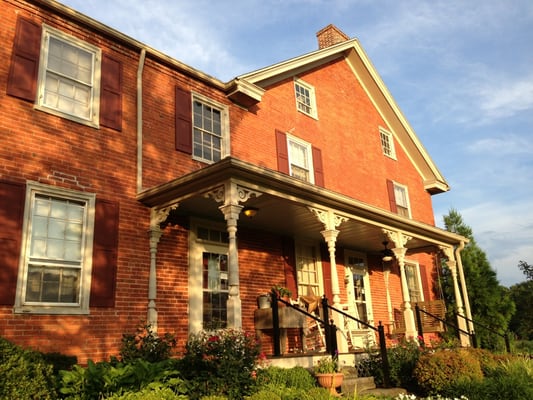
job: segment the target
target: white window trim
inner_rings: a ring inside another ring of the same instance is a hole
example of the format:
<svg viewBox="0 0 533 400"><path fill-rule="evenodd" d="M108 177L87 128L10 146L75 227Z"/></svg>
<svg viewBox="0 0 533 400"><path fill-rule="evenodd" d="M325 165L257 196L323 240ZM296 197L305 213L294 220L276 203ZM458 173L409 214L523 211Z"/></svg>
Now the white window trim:
<svg viewBox="0 0 533 400"><path fill-rule="evenodd" d="M22 243L14 311L16 313L51 314L89 314L90 289L91 285L92 261L94 229L95 205L95 194L75 191L51 186L38 183L39 182L28 181L25 201L24 218L22 234ZM44 305L26 304L24 299L27 281L29 247L31 242L30 221L32 213L32 200L36 194L40 194L77 201L86 202L85 219L84 225L85 229L83 240L82 270L80 278L80 300L79 304L67 305L63 304L43 303Z"/></svg>
<svg viewBox="0 0 533 400"><path fill-rule="evenodd" d="M317 110L315 90L313 86L309 84L298 78L294 78L294 85L295 103L297 111L309 116L317 120L318 120L318 114ZM301 86L309 90L310 100L310 106L312 112L308 113L300 109L298 105L298 100L296 94L296 87L297 85Z"/></svg>
<svg viewBox="0 0 533 400"><path fill-rule="evenodd" d="M221 147L221 160L230 155L231 154L230 143L230 133L229 110L228 106L213 100L199 93L193 91L191 98L191 129L191 135L194 135L194 100L210 106L220 111L221 115L222 140ZM194 156L194 148L192 154L192 158L199 161L210 164L214 163L216 161L209 160L199 157Z"/></svg>
<svg viewBox="0 0 533 400"><path fill-rule="evenodd" d="M41 46L38 76L37 97L35 105L36 109L92 127L99 128L100 91L101 79L101 50L97 47L58 30L43 23L43 28ZM94 54L93 75L91 106L91 117L87 119L53 108L47 106L43 104L45 79L46 75L45 68L48 59L49 39L52 36Z"/></svg>
<svg viewBox="0 0 533 400"><path fill-rule="evenodd" d="M325 290L324 283L321 258L320 255L320 248L318 243L301 239L295 240L295 252L296 272L298 277L298 260L302 255L304 248L313 248L316 254L315 255L319 293L314 293L315 296L322 296ZM300 284L297 279L297 292L299 289ZM296 293L296 297L300 294Z"/></svg>
<svg viewBox="0 0 533 400"><path fill-rule="evenodd" d="M395 202L398 208L398 200L396 197L396 187L401 188L405 191L407 206L408 214L408 218L412 218L411 208L410 203L408 187L397 182L393 181L394 192Z"/></svg>
<svg viewBox="0 0 533 400"><path fill-rule="evenodd" d="M361 258L364 262L364 266L363 270L364 274L363 278L365 287L365 300L368 323L373 326L374 322L371 289L368 268L368 261L366 255L362 253L351 250L346 249L344 253L345 273L345 277L348 281L347 285L351 285L351 289L353 289L353 273L352 269L348 265L349 257L354 257ZM352 307L355 302L353 299L350 299L351 304L349 304L349 307Z"/></svg>
<svg viewBox="0 0 533 400"><path fill-rule="evenodd" d="M216 253L229 253L229 244L217 242L211 242L207 240L198 239L197 234L198 225L223 231L227 228L221 224L214 224L213 222L194 219L191 222L189 234L189 265L188 288L189 301L188 305L189 329L190 334L200 333L203 329L203 285L202 255L204 251Z"/></svg>
<svg viewBox="0 0 533 400"><path fill-rule="evenodd" d="M420 295L420 301L425 301L424 296L423 286L422 284L420 272L420 267L419 263L415 261L405 260L405 264L404 268L408 265L414 267L415 274L416 278L416 281ZM409 294L409 300L411 303L410 292ZM407 287L407 283L406 281L406 285ZM407 274L406 277L407 279Z"/></svg>
<svg viewBox="0 0 533 400"><path fill-rule="evenodd" d="M305 141L287 133L286 135L287 141L288 156L289 168L289 174L294 177L292 169L291 150L291 142L297 143L306 148L308 157L309 179L308 183L314 184L314 165L312 156L312 148L311 144ZM294 178L297 179L299 178Z"/></svg>
<svg viewBox="0 0 533 400"><path fill-rule="evenodd" d="M393 134L382 127L379 127L380 141L381 148L384 155L394 160L397 160L394 142ZM388 137L388 142L390 150L390 154L386 153L382 143L382 139L381 136L384 135Z"/></svg>

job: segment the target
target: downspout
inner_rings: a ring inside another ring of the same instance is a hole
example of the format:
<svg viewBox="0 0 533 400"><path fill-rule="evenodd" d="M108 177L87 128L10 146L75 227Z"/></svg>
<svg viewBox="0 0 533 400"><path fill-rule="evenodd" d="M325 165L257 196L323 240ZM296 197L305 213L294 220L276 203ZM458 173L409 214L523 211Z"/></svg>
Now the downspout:
<svg viewBox="0 0 533 400"><path fill-rule="evenodd" d="M455 258L457 262L458 270L461 283L461 287L463 299L467 321L468 330L470 333L474 332L474 328L472 320L472 317L469 300L463 268L462 261L460 253L464 249L465 245L464 241L461 241L459 246L455 250Z"/></svg>
<svg viewBox="0 0 533 400"><path fill-rule="evenodd" d="M143 143L143 103L142 76L145 62L146 50L143 48L140 53L139 64L137 72L137 176L136 180L137 192L138 193L143 189L142 180L142 169L143 171L142 159L143 151L142 153Z"/></svg>

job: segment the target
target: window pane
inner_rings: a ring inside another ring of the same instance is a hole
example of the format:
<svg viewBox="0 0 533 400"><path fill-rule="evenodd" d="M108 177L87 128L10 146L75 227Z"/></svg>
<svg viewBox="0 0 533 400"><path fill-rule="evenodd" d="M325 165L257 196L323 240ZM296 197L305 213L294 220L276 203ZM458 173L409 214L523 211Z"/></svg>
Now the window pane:
<svg viewBox="0 0 533 400"><path fill-rule="evenodd" d="M33 302L46 302L55 303L59 302L66 303L77 303L79 298L79 279L80 271L76 269L61 268L57 268L42 266L30 266L28 274L28 280L26 290L26 301Z"/></svg>

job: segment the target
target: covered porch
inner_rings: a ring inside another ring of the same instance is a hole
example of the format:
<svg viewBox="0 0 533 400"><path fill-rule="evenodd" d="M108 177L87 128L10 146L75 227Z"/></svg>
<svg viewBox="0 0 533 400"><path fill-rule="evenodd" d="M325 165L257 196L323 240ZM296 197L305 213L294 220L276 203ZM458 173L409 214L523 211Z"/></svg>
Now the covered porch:
<svg viewBox="0 0 533 400"><path fill-rule="evenodd" d="M416 338L418 334L409 286L410 272L405 260L412 255L422 254L432 259L436 269L441 268L440 257L444 256L454 284L458 313L467 317L458 319L458 326L466 332L473 330L464 323L471 317L459 253L466 241L463 237L364 203L338 193L301 181L282 173L250 164L234 158L226 158L217 163L140 193L137 199L151 209L150 232L150 250L151 258L147 322L157 329L157 265L158 243L163 232L161 225L174 215L223 223L227 232L227 327L240 328L249 326L256 312L243 307L240 294L243 290L242 271L249 266L239 265L239 232L257 231L322 243L325 251L321 258L324 275L321 281L323 287L311 292L308 286L299 287L296 272L287 286L294 292L293 301L306 304L306 297L327 295L332 306L345 311L373 325L384 324L388 335L401 334L408 338ZM362 316L357 304L351 300L357 289L359 257L354 257L353 266L345 259L339 261L338 252L340 248L365 256L384 289L379 295L375 294L372 308L379 309L379 322L373 314ZM339 351L344 353L375 341L375 335L367 329L348 321L337 313L331 316L340 331L338 337ZM203 328L201 322L189 316L189 333ZM194 299L191 294L189 307L201 307L201 299ZM401 293L390 285L393 280L399 281ZM390 260L383 258L386 248L393 252ZM467 347L469 338L465 334L460 340ZM242 211L251 210L252 215Z"/></svg>

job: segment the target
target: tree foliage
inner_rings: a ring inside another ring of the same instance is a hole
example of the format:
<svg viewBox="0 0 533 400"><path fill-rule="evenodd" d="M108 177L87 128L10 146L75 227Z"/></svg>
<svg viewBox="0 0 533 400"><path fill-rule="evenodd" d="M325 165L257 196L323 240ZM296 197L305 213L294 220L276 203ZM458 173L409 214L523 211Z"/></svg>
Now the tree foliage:
<svg viewBox="0 0 533 400"><path fill-rule="evenodd" d="M465 224L457 210L451 209L448 215L444 216L444 222L446 230L465 236L469 241L461 253L461 258L477 339L481 347L495 350L504 348L504 342L501 337L490 332L492 330L501 334L507 332L510 320L514 313L515 307L508 289L500 285L495 271L491 266L484 251L477 245L471 228ZM443 277L443 290L448 304L453 304L456 308L456 303L450 271L446 270Z"/></svg>
<svg viewBox="0 0 533 400"><path fill-rule="evenodd" d="M527 281L516 284L510 287L510 294L516 306L516 311L510 322L510 330L515 333L518 339L525 340L533 340L533 314L531 311L531 306L533 303L533 266L524 261L520 261L518 266L526 276Z"/></svg>

